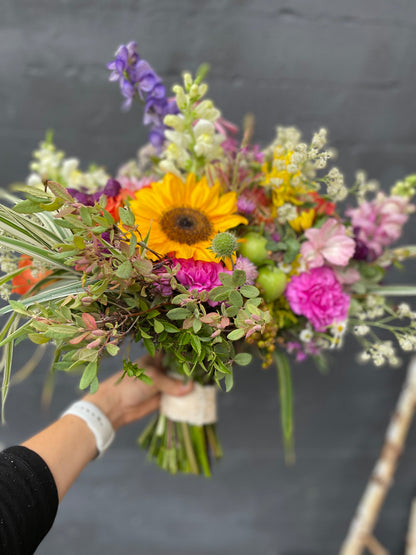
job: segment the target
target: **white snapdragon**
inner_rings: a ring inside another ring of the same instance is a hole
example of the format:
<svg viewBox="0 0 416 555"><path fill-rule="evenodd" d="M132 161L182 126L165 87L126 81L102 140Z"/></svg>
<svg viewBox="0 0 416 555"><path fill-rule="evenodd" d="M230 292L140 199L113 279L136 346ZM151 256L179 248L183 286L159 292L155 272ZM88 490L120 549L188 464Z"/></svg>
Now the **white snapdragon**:
<svg viewBox="0 0 416 555"><path fill-rule="evenodd" d="M181 113L175 115L169 114L165 116L164 123L169 129L164 132L167 143L165 148L162 152L159 167L164 173L168 171L180 176L185 171L192 171L205 170L208 162L222 157L223 153L221 145L225 137L217 131L215 124L221 114L211 100L202 100L208 89L207 85L199 82L200 78L193 79L191 73L184 73L183 77L184 83L183 87L177 84L173 87L176 103Z"/></svg>

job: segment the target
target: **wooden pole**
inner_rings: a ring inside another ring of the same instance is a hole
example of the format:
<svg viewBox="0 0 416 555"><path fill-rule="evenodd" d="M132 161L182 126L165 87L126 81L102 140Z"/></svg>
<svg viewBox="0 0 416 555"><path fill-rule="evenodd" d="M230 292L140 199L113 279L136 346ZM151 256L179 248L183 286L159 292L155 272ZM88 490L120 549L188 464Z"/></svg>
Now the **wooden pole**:
<svg viewBox="0 0 416 555"><path fill-rule="evenodd" d="M416 555L416 499L414 499L412 503L409 524L409 528L406 543L406 555Z"/></svg>
<svg viewBox="0 0 416 555"><path fill-rule="evenodd" d="M394 413L388 427L383 448L357 509L346 538L341 548L340 555L361 555L371 540L378 516L392 481L398 460L402 452L407 434L416 408L416 357L410 361L407 378L401 393Z"/></svg>

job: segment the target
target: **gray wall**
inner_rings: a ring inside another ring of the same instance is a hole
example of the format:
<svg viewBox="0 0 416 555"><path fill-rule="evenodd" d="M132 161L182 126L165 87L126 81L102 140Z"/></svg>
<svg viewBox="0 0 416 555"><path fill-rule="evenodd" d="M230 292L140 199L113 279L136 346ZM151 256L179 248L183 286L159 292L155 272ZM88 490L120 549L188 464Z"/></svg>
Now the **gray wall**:
<svg viewBox="0 0 416 555"><path fill-rule="evenodd" d="M55 130L56 143L70 155L105 165L111 170L134 153L146 137L139 112L119 113L121 100L117 87L107 82L105 66L120 43L136 39L141 53L172 86L183 69L195 70L203 60L211 64L211 94L227 118L239 122L248 110L256 115L258 140L264 144L272 138L276 123L298 125L308 136L322 125L329 128L332 142L339 150L339 165L351 179L356 168L363 168L386 187L404 174L416 171L415 113L416 95L416 4L410 0L153 0L105 0L93 3L82 0L2 0L0 4L0 153L2 186L25 177L30 154L48 127ZM264 371L258 366L236 370L236 389L220 398L221 428L225 456L211 481L189 477L172 478L149 465L134 444L142 423L121 431L108 455L90 465L62 503L55 526L37 553L41 555L91 554L250 555L330 555L337 552L377 455L406 370L356 366L353 340L342 352L332 353L332 372L324 377L308 364L295 366L297 464L290 468L284 466L280 439L275 371ZM7 426L0 430L3 444L17 443L53 419L76 396L74 379L60 375L49 412L40 411L39 400L46 369L44 363L32 377L12 390L7 407ZM415 425L377 529L378 537L396 554L402 551L411 498L416 494L415 459ZM29 346L18 347L16 368L32 355ZM394 279L412 281L412 266L407 273ZM416 240L415 228L409 225L408 238Z"/></svg>

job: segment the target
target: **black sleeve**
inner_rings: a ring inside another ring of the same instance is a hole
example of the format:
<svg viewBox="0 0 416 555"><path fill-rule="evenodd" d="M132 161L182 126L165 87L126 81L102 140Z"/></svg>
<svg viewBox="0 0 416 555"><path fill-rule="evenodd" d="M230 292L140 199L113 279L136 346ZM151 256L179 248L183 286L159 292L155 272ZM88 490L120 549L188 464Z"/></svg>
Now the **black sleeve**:
<svg viewBox="0 0 416 555"><path fill-rule="evenodd" d="M44 461L37 453L23 446L14 446L0 453L0 555L32 555L53 524L56 515L58 504L58 495L54 479L48 467Z"/></svg>

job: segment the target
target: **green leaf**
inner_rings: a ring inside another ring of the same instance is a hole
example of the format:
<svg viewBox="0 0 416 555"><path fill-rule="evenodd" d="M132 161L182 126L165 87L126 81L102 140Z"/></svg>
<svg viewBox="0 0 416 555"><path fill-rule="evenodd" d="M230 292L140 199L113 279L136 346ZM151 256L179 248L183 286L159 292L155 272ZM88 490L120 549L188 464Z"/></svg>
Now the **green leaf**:
<svg viewBox="0 0 416 555"><path fill-rule="evenodd" d="M99 386L99 382L97 377L95 377L90 385L90 390L89 392L91 395L97 392Z"/></svg>
<svg viewBox="0 0 416 555"><path fill-rule="evenodd" d="M132 234L130 237L129 250L129 256L132 257L135 253L135 252L137 245L137 239L136 235Z"/></svg>
<svg viewBox="0 0 416 555"><path fill-rule="evenodd" d="M243 286L247 280L245 271L241 270L234 270L232 276L232 284L236 287Z"/></svg>
<svg viewBox="0 0 416 555"><path fill-rule="evenodd" d="M286 241L287 248L286 252L284 256L284 263L289 264L293 262L298 254L299 254L300 248L300 243L294 238L288 238Z"/></svg>
<svg viewBox="0 0 416 555"><path fill-rule="evenodd" d="M234 362L240 366L246 366L251 363L252 359L252 355L249 353L237 353L234 358Z"/></svg>
<svg viewBox="0 0 416 555"><path fill-rule="evenodd" d="M209 294L209 299L215 302L221 302L227 300L230 293L234 289L227 286L219 286L212 289Z"/></svg>
<svg viewBox="0 0 416 555"><path fill-rule="evenodd" d="M37 344L42 344L46 343L50 341L50 338L48 338L41 334L37 333L29 333L28 336L28 338L32 343Z"/></svg>
<svg viewBox="0 0 416 555"><path fill-rule="evenodd" d="M68 192L64 186L57 182L48 180L47 182L47 186L52 192L55 196L64 200L70 201L70 202L74 200L73 198Z"/></svg>
<svg viewBox="0 0 416 555"><path fill-rule="evenodd" d="M164 322L164 329L169 333L178 333L180 330L176 326L169 322Z"/></svg>
<svg viewBox="0 0 416 555"><path fill-rule="evenodd" d="M86 206L82 206L80 209L80 215L82 220L85 225L89 227L92 226L92 219L89 211L87 207Z"/></svg>
<svg viewBox="0 0 416 555"><path fill-rule="evenodd" d="M20 214L30 214L35 213L42 210L41 205L40 207L40 202L38 202L26 199L26 200L20 202L16 205L13 208L14 211Z"/></svg>
<svg viewBox="0 0 416 555"><path fill-rule="evenodd" d="M98 354L97 350L84 348L83 350L77 351L77 354L76 354L78 361L89 362L96 362L97 360Z"/></svg>
<svg viewBox="0 0 416 555"><path fill-rule="evenodd" d="M239 328L234 330L233 330L227 334L227 339L229 339L231 341L235 341L240 339L245 335L245 331L243 329Z"/></svg>
<svg viewBox="0 0 416 555"><path fill-rule="evenodd" d="M199 355L201 354L201 342L198 336L193 334L190 334L190 342L194 351Z"/></svg>
<svg viewBox="0 0 416 555"><path fill-rule="evenodd" d="M155 332L159 334L163 332L165 328L164 327L163 323L158 320L155 319L153 323L154 328Z"/></svg>
<svg viewBox="0 0 416 555"><path fill-rule="evenodd" d="M27 316L28 314L28 312L25 306L22 302L11 300L9 300L9 304L13 311L19 314L21 314Z"/></svg>
<svg viewBox="0 0 416 555"><path fill-rule="evenodd" d="M234 287L233 279L231 275L227 273L223 272L218 273L218 277L221 283L225 286L230 287Z"/></svg>
<svg viewBox="0 0 416 555"><path fill-rule="evenodd" d="M131 277L132 271L133 270L131 262L127 260L121 264L118 268L116 272L116 276L122 279L128 279Z"/></svg>
<svg viewBox="0 0 416 555"><path fill-rule="evenodd" d="M237 316L238 312L239 312L239 308L234 306L228 306L225 311L226 315L230 317L234 317Z"/></svg>
<svg viewBox="0 0 416 555"><path fill-rule="evenodd" d="M56 198L51 202L47 203L40 203L40 207L43 211L47 211L52 212L57 210L62 207L63 203L64 202L60 199Z"/></svg>
<svg viewBox="0 0 416 555"><path fill-rule="evenodd" d="M259 291L256 286L249 285L245 285L240 288L240 292L244 297L249 298L254 298L258 296L259 295Z"/></svg>
<svg viewBox="0 0 416 555"><path fill-rule="evenodd" d="M196 333L197 334L200 330L202 326L202 322L197 318L196 317L193 321L192 326L194 333Z"/></svg>
<svg viewBox="0 0 416 555"><path fill-rule="evenodd" d="M54 339L63 339L71 337L76 333L76 329L74 326L56 325L50 325L44 333L45 336Z"/></svg>
<svg viewBox="0 0 416 555"><path fill-rule="evenodd" d="M156 351L155 346L151 339L147 338L143 338L143 342L146 349L152 357L154 357Z"/></svg>
<svg viewBox="0 0 416 555"><path fill-rule="evenodd" d="M88 364L87 365L84 370L80 381L79 388L82 390L86 389L93 381L96 377L98 368L98 364L97 361L93 361Z"/></svg>
<svg viewBox="0 0 416 555"><path fill-rule="evenodd" d="M243 305L243 298L241 294L237 291L236 290L232 290L230 293L228 299L229 297L230 304L234 306L239 308L240 307Z"/></svg>
<svg viewBox="0 0 416 555"><path fill-rule="evenodd" d="M118 353L120 349L120 347L116 345L109 343L106 346L106 350L110 356L116 356Z"/></svg>
<svg viewBox="0 0 416 555"><path fill-rule="evenodd" d="M233 374L234 373L229 373L231 374L226 374L224 379L226 390L226 392L230 391L232 388L234 383Z"/></svg>
<svg viewBox="0 0 416 555"><path fill-rule="evenodd" d="M128 226L134 226L135 222L135 219L133 213L127 208L119 208L119 211L120 221L124 224Z"/></svg>
<svg viewBox="0 0 416 555"><path fill-rule="evenodd" d="M189 316L190 316L190 311L184 308L175 308L170 310L167 313L167 317L172 320L183 320Z"/></svg>

